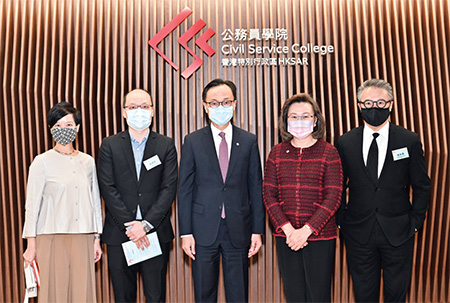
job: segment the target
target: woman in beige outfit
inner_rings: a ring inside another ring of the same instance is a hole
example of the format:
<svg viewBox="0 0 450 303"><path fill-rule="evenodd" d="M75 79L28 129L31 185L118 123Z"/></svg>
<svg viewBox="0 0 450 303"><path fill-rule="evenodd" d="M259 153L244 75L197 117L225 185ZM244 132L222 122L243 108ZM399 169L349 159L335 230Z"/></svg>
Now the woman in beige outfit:
<svg viewBox="0 0 450 303"><path fill-rule="evenodd" d="M65 101L54 106L48 113L47 122L55 143L54 147L46 152L37 156L32 163L29 170L23 237L27 239L27 248L23 256L25 261L29 263L36 259L40 270L41 286L38 296L40 302L96 302L95 283L95 270L94 263L100 260L102 253L100 242L100 236L102 229L102 218L101 205L94 159L90 156L74 149L73 144L80 126L81 116L79 111Z"/></svg>

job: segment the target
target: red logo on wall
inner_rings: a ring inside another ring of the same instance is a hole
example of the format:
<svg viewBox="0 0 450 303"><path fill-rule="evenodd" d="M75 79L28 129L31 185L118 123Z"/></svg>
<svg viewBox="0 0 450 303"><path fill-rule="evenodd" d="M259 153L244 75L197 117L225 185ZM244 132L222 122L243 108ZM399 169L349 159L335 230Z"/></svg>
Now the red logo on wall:
<svg viewBox="0 0 450 303"><path fill-rule="evenodd" d="M180 68L156 46L164 39L193 12L189 7L186 7L154 36L148 42L150 46L168 62L171 66L177 70ZM178 38L178 43L183 47L195 58L194 62L187 67L181 74L187 80L203 63L199 56L196 55L194 51L189 48L186 44L207 24L200 18L196 23L185 32L182 36ZM216 32L209 27L208 30L197 39L195 44L206 53L210 58L216 51L210 47L207 42Z"/></svg>

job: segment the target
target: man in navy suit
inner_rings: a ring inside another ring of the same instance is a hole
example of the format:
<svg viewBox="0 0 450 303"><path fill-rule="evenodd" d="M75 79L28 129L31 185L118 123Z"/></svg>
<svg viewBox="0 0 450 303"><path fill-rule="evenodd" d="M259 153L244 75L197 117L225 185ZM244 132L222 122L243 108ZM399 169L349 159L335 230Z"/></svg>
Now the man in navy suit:
<svg viewBox="0 0 450 303"><path fill-rule="evenodd" d="M106 216L102 239L107 244L108 262L116 302L136 302L137 288L137 272L140 271L143 279L144 293L147 302L165 302L167 264L169 259L170 245L174 237L169 213L176 194L178 173L177 153L172 139L154 132L150 130L153 113L153 103L149 93L141 89L134 89L125 96L122 113L123 117L127 119L128 130L104 139L100 148L98 163L98 175L100 190L106 206ZM138 248L148 247L150 243L146 235L150 232L156 232L160 245L162 254L158 256L130 266L127 264L121 244L130 240L134 242Z"/></svg>
<svg viewBox="0 0 450 303"><path fill-rule="evenodd" d="M261 238L265 228L265 215L262 198L262 169L256 136L234 126L231 122L236 105L236 88L233 82L215 79L205 87L202 96L204 108L209 117L211 124L186 136L182 147L178 201L179 226L183 251L193 260L192 265L196 302L217 302L217 296L220 260L222 256L226 301L231 302L248 302L248 276L249 258L258 252L262 244Z"/></svg>
<svg viewBox="0 0 450 303"><path fill-rule="evenodd" d="M391 124L388 119L393 106L393 92L389 83L378 79L372 79L364 82L359 88L357 94L359 107L365 125L354 129L339 138L337 148L341 156L344 178L344 187L341 207L337 214L337 222L345 241L349 271L352 277L356 302L379 302L381 270L383 274L385 302L404 302L410 282L413 258L414 236L425 220L430 194L430 184L421 143L417 135L399 126ZM347 187L349 196L347 201L346 197ZM409 196L412 188L412 197Z"/></svg>

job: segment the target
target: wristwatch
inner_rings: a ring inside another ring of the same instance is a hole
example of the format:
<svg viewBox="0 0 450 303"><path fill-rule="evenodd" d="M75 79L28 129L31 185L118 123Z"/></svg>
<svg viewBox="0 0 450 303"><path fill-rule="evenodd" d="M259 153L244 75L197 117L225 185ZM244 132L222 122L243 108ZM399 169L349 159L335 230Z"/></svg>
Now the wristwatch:
<svg viewBox="0 0 450 303"><path fill-rule="evenodd" d="M146 233L150 232L151 228L147 222L145 221L141 221L143 228L144 232Z"/></svg>

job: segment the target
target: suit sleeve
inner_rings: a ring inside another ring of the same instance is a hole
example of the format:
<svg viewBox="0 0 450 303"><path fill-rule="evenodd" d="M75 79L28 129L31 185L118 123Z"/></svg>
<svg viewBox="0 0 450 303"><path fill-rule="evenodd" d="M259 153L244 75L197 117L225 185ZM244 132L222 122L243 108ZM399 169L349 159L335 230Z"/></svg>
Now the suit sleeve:
<svg viewBox="0 0 450 303"><path fill-rule="evenodd" d="M427 169L423 152L422 145L416 134L416 139L411 149L411 159L409 169L410 182L413 192L412 205L411 212L410 212L412 224L416 230L421 227L425 219L429 204L430 190L430 180L427 173Z"/></svg>
<svg viewBox="0 0 450 303"><path fill-rule="evenodd" d="M120 230L125 231L124 223L132 221L136 218L132 214L127 208L120 194L117 189L114 173L114 164L111 146L109 140L104 140L99 150L98 167L98 177L100 192L104 200L106 206Z"/></svg>
<svg viewBox="0 0 450 303"><path fill-rule="evenodd" d="M249 170L248 177L248 181L249 195L251 203L252 229L253 234L265 234L265 214L263 202L262 197L262 170L260 156L257 141L255 137L252 147L248 170Z"/></svg>
<svg viewBox="0 0 450 303"><path fill-rule="evenodd" d="M337 211L336 214L336 223L340 228L347 205L347 190L348 186L346 170L345 159L343 153L343 149L341 140L339 139L336 147L337 147L338 152L341 160L342 170L342 193L341 197L340 206Z"/></svg>
<svg viewBox="0 0 450 303"><path fill-rule="evenodd" d="M177 153L172 139L171 138L167 148L166 155L164 160L163 167L164 167L158 196L156 203L153 204L147 213L144 219L148 221L156 229L167 215L170 209L175 198L177 188L178 174L178 170Z"/></svg>
<svg viewBox="0 0 450 303"><path fill-rule="evenodd" d="M192 148L192 144L188 137L185 137L185 141L182 147L182 150L180 164L180 173L178 197L178 219L180 235L185 235L192 234L192 206L193 192L195 184L195 176L196 170L194 154Z"/></svg>

